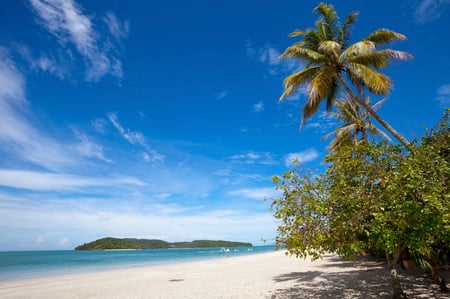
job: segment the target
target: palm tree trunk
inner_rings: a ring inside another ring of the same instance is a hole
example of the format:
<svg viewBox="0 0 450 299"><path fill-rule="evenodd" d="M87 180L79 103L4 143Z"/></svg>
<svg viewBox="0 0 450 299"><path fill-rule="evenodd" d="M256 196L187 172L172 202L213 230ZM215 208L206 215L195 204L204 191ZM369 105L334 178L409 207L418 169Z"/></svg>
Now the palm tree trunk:
<svg viewBox="0 0 450 299"><path fill-rule="evenodd" d="M402 135L398 132L388 123L368 104L363 100L365 99L361 99L353 93L353 92L347 84L341 73L338 72L338 77L342 85L346 91L348 95L367 111L370 115L374 117L379 123L408 149L410 148L410 142Z"/></svg>

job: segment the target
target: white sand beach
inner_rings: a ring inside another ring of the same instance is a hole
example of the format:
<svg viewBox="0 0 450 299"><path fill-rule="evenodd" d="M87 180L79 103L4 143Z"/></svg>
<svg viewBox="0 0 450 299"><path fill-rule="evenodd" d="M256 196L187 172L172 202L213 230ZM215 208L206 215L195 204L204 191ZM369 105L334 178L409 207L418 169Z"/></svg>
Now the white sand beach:
<svg viewBox="0 0 450 299"><path fill-rule="evenodd" d="M334 255L329 255L315 262L285 256L283 252L272 252L245 256L181 263L94 272L80 274L28 280L0 282L0 298L56 298L60 299L71 298L211 298L390 298L390 282L387 276L387 271L382 262L364 260L354 261L345 261ZM401 278L406 293L412 298L450 298L449 294L441 294L436 284L430 284L428 276L417 270L401 270Z"/></svg>

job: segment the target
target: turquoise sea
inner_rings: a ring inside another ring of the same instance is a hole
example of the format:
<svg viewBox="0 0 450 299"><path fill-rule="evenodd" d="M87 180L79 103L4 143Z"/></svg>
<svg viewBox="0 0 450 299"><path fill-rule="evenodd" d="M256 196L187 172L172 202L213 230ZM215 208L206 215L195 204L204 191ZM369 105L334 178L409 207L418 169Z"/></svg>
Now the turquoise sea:
<svg viewBox="0 0 450 299"><path fill-rule="evenodd" d="M244 247L228 248L226 252L221 248L170 249L131 250L91 251L77 251L73 250L55 251L26 251L0 252L0 281L15 280L55 276L66 274L132 267L171 263L176 262L198 260L256 254L275 250L273 246L255 246L250 248Z"/></svg>

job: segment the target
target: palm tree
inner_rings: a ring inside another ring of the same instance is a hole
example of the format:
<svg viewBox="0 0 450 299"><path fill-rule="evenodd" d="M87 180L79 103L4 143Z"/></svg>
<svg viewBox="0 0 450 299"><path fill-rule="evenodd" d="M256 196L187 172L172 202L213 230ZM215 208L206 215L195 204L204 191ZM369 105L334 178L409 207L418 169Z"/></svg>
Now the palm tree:
<svg viewBox="0 0 450 299"><path fill-rule="evenodd" d="M367 111L361 111L360 106L355 103L355 102L348 99L336 100L335 105L337 111L328 112L329 115L342 123L342 124L332 132L324 136L323 139L327 139L334 135L335 137L330 144L329 149L333 151L344 145L353 144L357 144L362 141L367 142L369 134L375 136L379 136L384 139L390 141L392 140L383 132L379 129L371 122L370 115ZM375 111L386 101L383 99L370 107ZM368 97L365 102L370 106L370 100Z"/></svg>
<svg viewBox="0 0 450 299"><path fill-rule="evenodd" d="M413 57L409 53L388 49L379 49L379 47L395 40L402 40L406 39L405 35L386 29L379 29L369 34L366 38L348 46L351 25L356 22L358 13L354 12L349 14L341 26L337 14L333 6L321 3L313 10L321 16L315 24L316 28L304 31L298 30L291 33L289 37L304 37L300 41L287 48L280 58L290 58L299 59L306 62L305 68L288 76L284 82L284 91L280 97L280 101L292 95L301 87L306 86L306 92L307 100L303 108L302 127L317 110L322 101L326 100L326 110L330 111L334 104L340 88L343 88L350 99L360 105L388 131L408 148L409 142L383 119L365 100L364 92L366 89L377 95L387 96L393 85L389 77L377 70L387 67L392 60L406 60Z"/></svg>

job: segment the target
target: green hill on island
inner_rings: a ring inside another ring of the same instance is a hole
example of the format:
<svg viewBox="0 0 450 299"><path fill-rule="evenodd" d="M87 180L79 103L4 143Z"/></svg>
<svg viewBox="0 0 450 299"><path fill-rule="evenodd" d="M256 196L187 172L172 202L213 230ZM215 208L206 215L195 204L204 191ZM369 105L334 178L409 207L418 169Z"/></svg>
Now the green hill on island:
<svg viewBox="0 0 450 299"><path fill-rule="evenodd" d="M252 247L251 243L238 242L218 240L197 240L190 242L167 242L162 240L152 239L119 238L108 237L100 239L76 247L75 250L97 250L120 249L157 249L180 248L203 248L226 247Z"/></svg>

